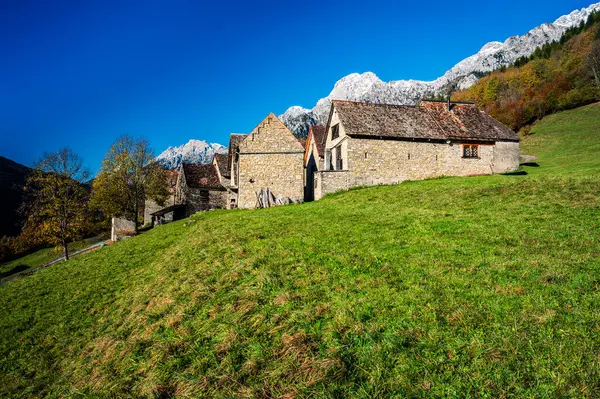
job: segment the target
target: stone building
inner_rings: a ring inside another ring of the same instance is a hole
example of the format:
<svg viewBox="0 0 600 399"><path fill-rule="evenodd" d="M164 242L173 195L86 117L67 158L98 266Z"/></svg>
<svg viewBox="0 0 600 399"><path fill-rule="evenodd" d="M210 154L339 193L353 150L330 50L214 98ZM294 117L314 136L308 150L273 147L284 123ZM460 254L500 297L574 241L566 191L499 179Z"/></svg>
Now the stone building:
<svg viewBox="0 0 600 399"><path fill-rule="evenodd" d="M255 208L258 204L257 198L260 192L267 189L278 199L284 202L299 202L303 200L304 192L304 173L303 166L304 148L297 138L293 134L272 112L248 135L232 135L230 140L231 190L237 194L236 205L240 208Z"/></svg>
<svg viewBox="0 0 600 399"><path fill-rule="evenodd" d="M213 209L227 208L228 194L226 187L220 181L218 169L213 163L209 164L194 164L182 163L175 193L175 203L179 205L185 205L185 217L200 211L205 211Z"/></svg>
<svg viewBox="0 0 600 399"><path fill-rule="evenodd" d="M326 194L356 186L365 186L381 184L393 184L408 180L416 180L444 176L468 176L507 172L517 169L519 165L519 138L513 131L471 104L424 101L419 106L398 106L333 100L327 126L325 146L324 170L315 173L315 200Z"/></svg>
<svg viewBox="0 0 600 399"><path fill-rule="evenodd" d="M304 189L304 201L310 201L314 200L314 184L315 180L314 176L316 172L324 170L324 160L326 136L327 130L325 126L311 126L308 135L305 146L304 165L305 172Z"/></svg>
<svg viewBox="0 0 600 399"><path fill-rule="evenodd" d="M176 205L175 200L175 192L179 174L179 170L163 170L166 175L169 193L169 196L165 202L162 206L158 204L153 200L150 199L145 201L144 212L144 225L152 223L153 216L152 215L157 212L161 211L166 208ZM164 221L167 222L174 220L172 218L173 215L167 212L164 216Z"/></svg>

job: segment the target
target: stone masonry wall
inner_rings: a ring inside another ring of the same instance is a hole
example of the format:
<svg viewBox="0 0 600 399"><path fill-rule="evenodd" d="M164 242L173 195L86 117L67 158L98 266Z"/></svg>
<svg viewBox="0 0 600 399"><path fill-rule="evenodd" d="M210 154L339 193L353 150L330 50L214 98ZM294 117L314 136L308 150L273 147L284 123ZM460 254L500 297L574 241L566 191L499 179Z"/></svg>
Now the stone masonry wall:
<svg viewBox="0 0 600 399"><path fill-rule="evenodd" d="M227 190L208 190L209 198L209 204L202 203L201 198L201 191L207 191L207 189L193 188L186 188L186 194L187 214L190 215L197 212L210 210L213 209L226 209L229 196Z"/></svg>
<svg viewBox="0 0 600 399"><path fill-rule="evenodd" d="M359 139L347 137L347 158L344 162L349 174L345 177L337 176L335 171L326 171L318 174L317 189L315 193L315 199L344 188L382 184L394 184L409 180L419 180L443 176L468 176L507 172L519 168L519 143L509 142L499 142L495 144L479 144L479 158L462 158L462 143L430 143L389 140ZM344 181L348 185L342 188Z"/></svg>
<svg viewBox="0 0 600 399"><path fill-rule="evenodd" d="M520 149L520 144L517 142L497 142L494 149L494 156L493 167L494 173L503 173L515 170L519 167Z"/></svg>
<svg viewBox="0 0 600 399"><path fill-rule="evenodd" d="M295 201L302 201L304 194L304 149L297 139L281 121L274 114L270 114L240 143L239 150L238 175L238 208L254 208L257 204L257 192L268 187L277 198L289 198Z"/></svg>
<svg viewBox="0 0 600 399"><path fill-rule="evenodd" d="M279 198L290 198L295 201L301 201L304 196L304 181L303 154L300 152L296 153L280 154L275 153L271 154L267 153L263 154L240 154L239 165L238 208L252 208L256 207L257 198L256 195L261 189L269 187L275 196Z"/></svg>
<svg viewBox="0 0 600 399"><path fill-rule="evenodd" d="M315 174L315 186L314 199L317 200L328 194L347 189L351 187L356 186L354 176L348 171L320 171Z"/></svg>
<svg viewBox="0 0 600 399"><path fill-rule="evenodd" d="M152 200L146 200L144 210L144 224L152 223L152 218L151 214L160 210L167 207L175 204L175 195L173 194L168 197L164 204L164 206L160 206L156 201Z"/></svg>
<svg viewBox="0 0 600 399"><path fill-rule="evenodd" d="M122 218L114 217L112 218L111 239L113 241L117 241L121 237L127 235L133 234L135 231L135 222Z"/></svg>

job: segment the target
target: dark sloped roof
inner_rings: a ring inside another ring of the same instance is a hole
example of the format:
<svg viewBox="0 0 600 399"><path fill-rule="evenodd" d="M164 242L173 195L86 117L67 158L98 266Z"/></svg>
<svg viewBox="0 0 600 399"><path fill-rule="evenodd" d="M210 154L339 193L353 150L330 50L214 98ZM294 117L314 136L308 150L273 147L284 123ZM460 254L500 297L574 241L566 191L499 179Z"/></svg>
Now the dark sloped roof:
<svg viewBox="0 0 600 399"><path fill-rule="evenodd" d="M249 135L247 134L237 134L232 133L230 136L229 148L228 157L228 169L231 170L231 166L235 152L238 150L240 143Z"/></svg>
<svg viewBox="0 0 600 399"><path fill-rule="evenodd" d="M517 134L509 128L479 109L474 104L456 103L450 103L451 112L448 112L448 107L447 103L423 101L421 104L438 123L448 138L462 138L467 139L471 138L495 140L518 140Z"/></svg>
<svg viewBox="0 0 600 399"><path fill-rule="evenodd" d="M215 166L211 164L193 164L183 163L183 173L184 173L187 186L191 188L204 188L221 187Z"/></svg>
<svg viewBox="0 0 600 399"><path fill-rule="evenodd" d="M325 147L327 135L327 128L324 126L311 126L309 132L311 132L316 145L319 157L323 158L324 156Z"/></svg>
<svg viewBox="0 0 600 399"><path fill-rule="evenodd" d="M172 212L177 209L185 208L185 205L180 204L176 204L161 209L155 212L151 213L152 216L163 216L168 213Z"/></svg>
<svg viewBox="0 0 600 399"><path fill-rule="evenodd" d="M171 194L175 192L176 187L179 174L179 170L164 170L167 175L168 189Z"/></svg>
<svg viewBox="0 0 600 399"><path fill-rule="evenodd" d="M214 157L218 166L219 171L221 175L222 176L228 178L230 177L230 169L228 168L229 162L229 155L227 154L215 154Z"/></svg>
<svg viewBox="0 0 600 399"><path fill-rule="evenodd" d="M518 140L518 136L513 131L477 109L474 105L464 104L452 104L452 112L448 112L444 103L432 102L423 102L421 106L404 106L343 101L333 100L334 105L346 133L350 136L367 136L406 139L462 139L495 140L499 139Z"/></svg>

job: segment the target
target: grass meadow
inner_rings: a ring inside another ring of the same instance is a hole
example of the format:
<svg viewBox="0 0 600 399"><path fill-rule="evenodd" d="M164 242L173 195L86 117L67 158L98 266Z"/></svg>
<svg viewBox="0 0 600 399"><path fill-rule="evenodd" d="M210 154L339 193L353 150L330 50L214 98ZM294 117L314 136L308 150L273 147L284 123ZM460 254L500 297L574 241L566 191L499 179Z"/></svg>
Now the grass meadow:
<svg viewBox="0 0 600 399"><path fill-rule="evenodd" d="M318 202L260 210L213 211L157 228L144 234L38 272L0 287L0 397L108 397L189 398L201 397L312 398L469 397L488 398L600 397L600 103L544 118L522 142L522 153L539 156L538 166L523 166L525 174L441 179L359 189L331 195Z"/></svg>

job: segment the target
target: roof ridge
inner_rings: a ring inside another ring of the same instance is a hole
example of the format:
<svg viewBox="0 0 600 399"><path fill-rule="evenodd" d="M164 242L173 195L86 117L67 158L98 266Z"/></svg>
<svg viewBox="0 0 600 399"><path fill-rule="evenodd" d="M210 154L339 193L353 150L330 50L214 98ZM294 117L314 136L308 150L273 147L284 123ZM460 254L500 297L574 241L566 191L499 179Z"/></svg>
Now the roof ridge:
<svg viewBox="0 0 600 399"><path fill-rule="evenodd" d="M379 103L375 103L363 101L341 100L331 100L332 102L341 103L357 104L366 105L378 106L406 108L417 108L418 106L419 105L397 104Z"/></svg>

